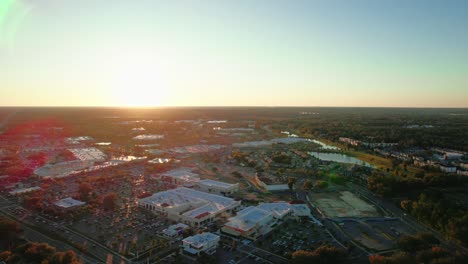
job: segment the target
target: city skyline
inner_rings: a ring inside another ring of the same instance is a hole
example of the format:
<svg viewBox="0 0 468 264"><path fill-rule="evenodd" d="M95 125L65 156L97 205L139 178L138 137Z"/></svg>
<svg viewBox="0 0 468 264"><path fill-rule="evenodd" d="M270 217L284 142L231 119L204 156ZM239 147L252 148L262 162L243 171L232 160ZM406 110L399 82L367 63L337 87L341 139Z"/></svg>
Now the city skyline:
<svg viewBox="0 0 468 264"><path fill-rule="evenodd" d="M468 35L465 26L468 22L468 3L461 1L296 1L127 1L98 2L86 0L77 2L45 0L0 0L0 106L291 106L396 107L468 107Z"/></svg>

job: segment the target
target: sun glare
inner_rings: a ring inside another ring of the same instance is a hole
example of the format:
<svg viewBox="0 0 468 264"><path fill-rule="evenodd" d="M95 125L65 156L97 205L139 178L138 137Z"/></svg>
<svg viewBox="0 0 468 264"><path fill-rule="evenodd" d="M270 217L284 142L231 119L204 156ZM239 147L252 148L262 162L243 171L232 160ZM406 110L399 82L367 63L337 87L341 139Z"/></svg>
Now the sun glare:
<svg viewBox="0 0 468 264"><path fill-rule="evenodd" d="M114 99L117 105L129 107L143 107L160 106L166 104L168 92L168 86L163 78L162 73L157 65L148 59L143 59L137 56L126 56L115 68L112 73L112 90L114 94Z"/></svg>

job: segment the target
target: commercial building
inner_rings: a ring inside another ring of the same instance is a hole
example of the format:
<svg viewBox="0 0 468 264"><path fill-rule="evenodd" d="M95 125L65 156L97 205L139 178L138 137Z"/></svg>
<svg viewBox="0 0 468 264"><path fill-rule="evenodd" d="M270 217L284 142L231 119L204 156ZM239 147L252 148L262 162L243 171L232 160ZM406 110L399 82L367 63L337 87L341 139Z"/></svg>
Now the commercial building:
<svg viewBox="0 0 468 264"><path fill-rule="evenodd" d="M70 197L66 198L65 198L54 203L55 206L61 209L66 209L66 210L79 207L85 205L86 203L72 198Z"/></svg>
<svg viewBox="0 0 468 264"><path fill-rule="evenodd" d="M215 253L219 243L220 237L214 234L208 232L204 232L204 233L193 236L188 237L184 239L182 244L184 252L189 255L195 256L199 256L202 252L210 255Z"/></svg>
<svg viewBox="0 0 468 264"><path fill-rule="evenodd" d="M90 148L81 148L69 149L70 152L78 159L82 161L103 161L106 159L106 155L101 151L96 148L92 147Z"/></svg>
<svg viewBox="0 0 468 264"><path fill-rule="evenodd" d="M226 197L207 193L184 187L156 193L151 196L139 200L139 206L159 215L166 217L174 221L181 222L193 226L201 226L213 222L215 219L223 214L229 216L231 212L239 207L242 202Z"/></svg>
<svg viewBox="0 0 468 264"><path fill-rule="evenodd" d="M160 181L166 184L173 185L173 187L181 186L188 187L193 187L200 179L198 174L192 172L192 169L188 168L179 168L161 174L159 177Z"/></svg>
<svg viewBox="0 0 468 264"><path fill-rule="evenodd" d="M236 237L242 237L254 240L269 233L277 225L279 221L283 220L287 217L310 217L310 210L306 204L292 204L284 202L278 202L276 203L263 203L256 206L250 206L241 211L234 217L229 218L228 221L221 230L224 233Z"/></svg>
<svg viewBox="0 0 468 264"><path fill-rule="evenodd" d="M214 193L224 195L229 195L239 191L239 183L233 184L217 181L206 179L205 180L201 180L197 182L196 187L197 188L202 191L210 193Z"/></svg>
<svg viewBox="0 0 468 264"><path fill-rule="evenodd" d="M163 235L167 237L172 238L178 237L182 235L184 230L190 229L189 228L189 226L185 224L181 223L178 223L178 224L170 226L162 231Z"/></svg>

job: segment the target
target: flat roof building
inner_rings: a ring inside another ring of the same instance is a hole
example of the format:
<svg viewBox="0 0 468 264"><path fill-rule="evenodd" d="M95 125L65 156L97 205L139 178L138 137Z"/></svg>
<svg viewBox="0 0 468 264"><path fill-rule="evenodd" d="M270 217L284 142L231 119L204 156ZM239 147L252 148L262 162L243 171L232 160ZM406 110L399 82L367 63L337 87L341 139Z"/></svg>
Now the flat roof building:
<svg viewBox="0 0 468 264"><path fill-rule="evenodd" d="M70 152L78 159L82 161L103 161L106 159L106 155L100 150L96 148L92 147L88 148L79 148L69 149Z"/></svg>
<svg viewBox="0 0 468 264"><path fill-rule="evenodd" d="M218 181L207 179L203 180L201 180L197 182L197 188L202 191L211 193L215 193L225 195L229 195L234 193L238 191L239 189L239 183L233 184Z"/></svg>
<svg viewBox="0 0 468 264"><path fill-rule="evenodd" d="M202 252L210 255L215 253L216 249L218 246L220 240L220 236L207 232L188 237L182 240L183 244L184 253L188 253L190 255L195 256L199 256Z"/></svg>
<svg viewBox="0 0 468 264"><path fill-rule="evenodd" d="M193 187L200 179L198 174L192 172L192 169L188 168L180 168L165 172L160 175L160 180L163 182L177 186Z"/></svg>
<svg viewBox="0 0 468 264"><path fill-rule="evenodd" d="M292 204L285 202L279 202L275 203L262 203L257 206L250 206L241 211L234 217L229 218L228 221L221 230L225 233L236 237L240 236L254 240L261 236L269 233L277 224L280 221L287 217L301 217L310 216L310 210L306 204Z"/></svg>
<svg viewBox="0 0 468 264"><path fill-rule="evenodd" d="M164 216L172 220L185 223L192 226L200 226L214 221L214 219L224 213L229 213L240 206L241 202L227 197L207 193L184 187L156 193L151 196L139 200L139 206L151 211L156 214Z"/></svg>
<svg viewBox="0 0 468 264"><path fill-rule="evenodd" d="M164 236L171 238L177 237L182 235L184 230L190 229L189 228L189 226L185 224L181 223L177 223L179 224L169 226L168 228L163 230L162 232Z"/></svg>
<svg viewBox="0 0 468 264"><path fill-rule="evenodd" d="M62 209L69 209L79 207L86 204L86 203L72 198L70 197L66 198L65 198L54 203L54 205Z"/></svg>

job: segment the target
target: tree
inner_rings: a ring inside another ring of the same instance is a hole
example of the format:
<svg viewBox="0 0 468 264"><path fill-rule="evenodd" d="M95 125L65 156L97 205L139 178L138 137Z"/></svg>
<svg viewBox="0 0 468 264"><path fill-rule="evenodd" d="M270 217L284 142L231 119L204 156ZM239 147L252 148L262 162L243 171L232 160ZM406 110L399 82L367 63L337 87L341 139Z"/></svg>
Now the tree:
<svg viewBox="0 0 468 264"><path fill-rule="evenodd" d="M411 236L405 236L400 238L397 242L398 246L405 252L414 253L420 250L422 250L430 248L431 246L439 243L439 240L429 233L418 233L418 234Z"/></svg>
<svg viewBox="0 0 468 264"><path fill-rule="evenodd" d="M288 180L288 187L292 192L295 182L296 184L297 179L294 177L289 177Z"/></svg>
<svg viewBox="0 0 468 264"><path fill-rule="evenodd" d="M109 210L113 210L116 208L117 204L118 197L116 193L109 193L105 195L103 199L103 205L104 209Z"/></svg>
<svg viewBox="0 0 468 264"><path fill-rule="evenodd" d="M312 182L310 179L307 179L304 183L303 188L308 191L310 191L312 188L313 187Z"/></svg>
<svg viewBox="0 0 468 264"><path fill-rule="evenodd" d="M328 182L321 180L317 180L315 184L314 183L314 188L319 189L323 189L327 188L329 184L328 183Z"/></svg>
<svg viewBox="0 0 468 264"><path fill-rule="evenodd" d="M50 259L55 252L56 252L56 248L51 246L46 243L37 243L29 242L18 247L13 250L14 256L12 256L23 259L25 263L41 263L42 261ZM21 263L23 262L18 262Z"/></svg>
<svg viewBox="0 0 468 264"><path fill-rule="evenodd" d="M296 264L306 264L315 263L328 264L343 263L346 259L347 255L345 251L332 246L321 246L312 252L308 251L301 250L297 251L292 254L292 259L291 263Z"/></svg>
<svg viewBox="0 0 468 264"><path fill-rule="evenodd" d="M376 255L369 256L369 260L370 264L415 264L416 262L413 257L412 257L407 253L401 252L397 252L390 256L386 256Z"/></svg>
<svg viewBox="0 0 468 264"><path fill-rule="evenodd" d="M2 244L6 245L10 244L16 240L21 230L19 223L2 216L0 216L0 247Z"/></svg>
<svg viewBox="0 0 468 264"><path fill-rule="evenodd" d="M90 193L92 190L93 189L91 185L87 183L81 183L79 186L78 190L79 194L81 200L85 201L89 201L90 195Z"/></svg>
<svg viewBox="0 0 468 264"><path fill-rule="evenodd" d="M68 250L70 251L62 252L58 252L54 254L49 262L49 264L80 264L81 262L74 251Z"/></svg>

